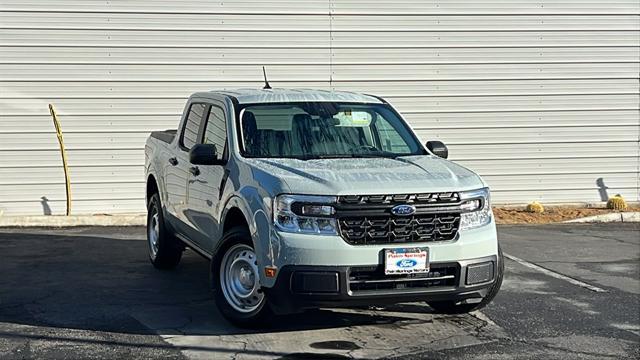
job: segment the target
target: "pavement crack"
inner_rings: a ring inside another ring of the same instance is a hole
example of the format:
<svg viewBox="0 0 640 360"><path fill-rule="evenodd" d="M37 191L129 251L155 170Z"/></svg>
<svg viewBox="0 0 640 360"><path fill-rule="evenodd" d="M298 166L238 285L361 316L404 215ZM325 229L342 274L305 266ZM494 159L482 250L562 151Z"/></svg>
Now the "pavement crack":
<svg viewBox="0 0 640 360"><path fill-rule="evenodd" d="M623 262L624 263L636 263L640 262L640 258L632 258L634 259L629 259L614 261L563 261L555 260L536 261L536 263L547 263L568 264L615 264Z"/></svg>
<svg viewBox="0 0 640 360"><path fill-rule="evenodd" d="M528 340L523 338L519 338L508 337L500 340L507 342L518 343L528 347L537 347L539 348L557 351L584 356L590 356L598 358L619 358L619 355L614 355L574 350L561 347L554 346L550 344L540 341L533 339Z"/></svg>
<svg viewBox="0 0 640 360"><path fill-rule="evenodd" d="M589 237L599 239L610 241L612 240L621 243L637 246L639 244L636 242L630 242L610 236L605 236L590 234L582 234L581 232L569 230L564 230L563 233L574 235L580 235L585 237Z"/></svg>
<svg viewBox="0 0 640 360"><path fill-rule="evenodd" d="M615 358L615 359L619 358L619 355L614 355L598 353L589 352L583 351L579 351L565 348L553 346L552 345L538 342L534 344L544 348L562 352L576 354L576 355L591 356L598 358L598 357Z"/></svg>
<svg viewBox="0 0 640 360"><path fill-rule="evenodd" d="M31 344L31 340L26 340L28 341L25 341L24 345L15 350L15 353L19 354L20 358L23 359L31 359L32 357Z"/></svg>
<svg viewBox="0 0 640 360"><path fill-rule="evenodd" d="M242 340L234 341L242 344L242 349L234 353L233 354L231 359L233 360L237 360L238 356L245 353L247 351L248 345L247 341Z"/></svg>

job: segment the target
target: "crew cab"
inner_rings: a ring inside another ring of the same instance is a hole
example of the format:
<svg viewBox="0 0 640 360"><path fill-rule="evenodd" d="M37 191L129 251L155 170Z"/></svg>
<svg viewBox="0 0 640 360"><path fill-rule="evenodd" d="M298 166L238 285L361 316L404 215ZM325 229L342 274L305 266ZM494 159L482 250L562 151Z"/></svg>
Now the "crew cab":
<svg viewBox="0 0 640 360"><path fill-rule="evenodd" d="M176 268L187 246L210 261L210 282L217 306L228 320L243 327L266 323L272 316L311 308L383 305L404 302L427 302L437 313L465 313L486 306L497 294L503 278L504 265L490 203L489 187L477 174L446 159L449 152L443 143L431 140L423 146L412 129L386 100L375 96L340 91L269 89L244 89L195 93L188 99L178 129L153 132L146 142L145 159L148 252L152 264L159 269Z"/></svg>

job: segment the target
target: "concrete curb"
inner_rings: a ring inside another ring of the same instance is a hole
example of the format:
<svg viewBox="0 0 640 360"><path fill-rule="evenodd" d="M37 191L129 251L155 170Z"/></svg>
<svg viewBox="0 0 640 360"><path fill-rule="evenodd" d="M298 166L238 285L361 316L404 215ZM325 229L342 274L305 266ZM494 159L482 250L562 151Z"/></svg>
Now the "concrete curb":
<svg viewBox="0 0 640 360"><path fill-rule="evenodd" d="M89 226L142 226L146 225L146 215L142 214L126 214L121 215L92 215L66 216L14 216L0 217L0 227L66 227Z"/></svg>
<svg viewBox="0 0 640 360"><path fill-rule="evenodd" d="M640 222L640 212L622 212L618 213L611 213L592 216L576 219L565 221L563 223L595 223L618 222Z"/></svg>

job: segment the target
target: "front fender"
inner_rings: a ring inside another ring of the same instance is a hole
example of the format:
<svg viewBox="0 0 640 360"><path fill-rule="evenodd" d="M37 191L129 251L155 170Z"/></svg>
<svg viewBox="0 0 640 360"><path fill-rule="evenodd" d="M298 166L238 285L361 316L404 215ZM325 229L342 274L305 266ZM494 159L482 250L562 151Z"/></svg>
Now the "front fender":
<svg viewBox="0 0 640 360"><path fill-rule="evenodd" d="M279 256L280 250L279 238L271 236L272 228L272 202L271 197L266 194L260 194L257 188L249 187L244 187L239 193L231 196L224 206L221 216L221 223L224 224L230 211L235 208L241 211L247 222L251 236L254 249L257 256L258 267L260 270L260 282L262 286L271 287L275 282L275 278L267 278L262 270L266 266L271 266L275 265L275 259ZM216 246L214 250L214 257L222 245L221 241Z"/></svg>

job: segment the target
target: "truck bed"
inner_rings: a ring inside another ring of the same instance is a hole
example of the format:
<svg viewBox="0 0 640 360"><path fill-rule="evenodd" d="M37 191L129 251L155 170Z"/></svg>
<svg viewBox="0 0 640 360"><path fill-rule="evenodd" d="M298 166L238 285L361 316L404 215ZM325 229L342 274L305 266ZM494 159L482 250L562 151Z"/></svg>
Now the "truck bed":
<svg viewBox="0 0 640 360"><path fill-rule="evenodd" d="M167 143L172 143L172 142L176 135L177 131L176 129L167 129L169 130L160 131L156 131L152 132L150 136L157 139Z"/></svg>

